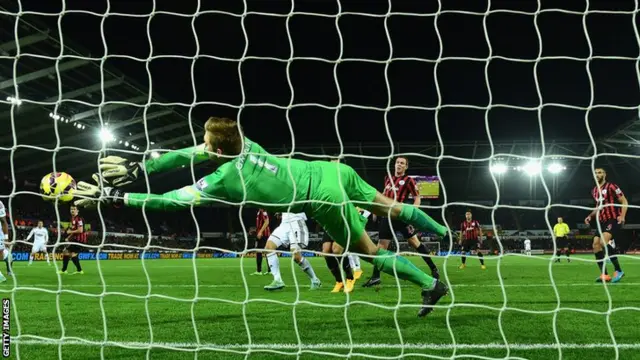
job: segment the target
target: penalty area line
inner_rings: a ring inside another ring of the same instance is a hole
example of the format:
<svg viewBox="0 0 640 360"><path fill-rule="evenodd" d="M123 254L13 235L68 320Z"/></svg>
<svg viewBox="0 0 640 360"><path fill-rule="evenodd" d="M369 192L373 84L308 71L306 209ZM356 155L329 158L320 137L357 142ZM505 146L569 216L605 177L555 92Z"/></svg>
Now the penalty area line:
<svg viewBox="0 0 640 360"><path fill-rule="evenodd" d="M401 344L367 343L329 343L307 344L282 343L260 344L223 344L203 343L199 345L194 343L178 343L156 342L151 344L142 342L118 342L114 341L102 342L88 340L24 339L11 339L12 343L22 345L61 345L118 347L148 349L153 348L204 350L310 350L337 349L345 350L354 349L402 349L425 350L481 349L545 350L550 349L595 349L640 349L640 343L619 344L595 343L562 343L558 344L550 343L514 343L506 344L502 343L472 344L417 344L413 343Z"/></svg>

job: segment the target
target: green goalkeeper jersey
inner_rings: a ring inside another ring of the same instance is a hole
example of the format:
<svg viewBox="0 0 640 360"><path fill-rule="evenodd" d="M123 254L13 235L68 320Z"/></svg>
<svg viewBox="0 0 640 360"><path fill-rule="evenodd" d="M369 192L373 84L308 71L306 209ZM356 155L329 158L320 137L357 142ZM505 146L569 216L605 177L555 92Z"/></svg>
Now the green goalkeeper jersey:
<svg viewBox="0 0 640 360"><path fill-rule="evenodd" d="M287 158L278 158L268 153L257 143L245 138L241 154L218 168L215 172L201 179L192 185L160 195L144 193L126 193L124 201L126 206L154 210L176 210L222 202L233 205L246 204L252 207L262 207L272 211L293 212L304 212L318 222L333 240L348 249L363 236L366 219L356 210L355 203L368 210L378 195L377 191L357 174L354 169L345 164L322 161L310 162ZM202 146L167 153L159 158L147 161L144 165L145 172L150 174L205 161L209 159ZM402 208L399 215L399 220L416 225L418 229L432 230L441 235L447 233L447 228L438 224L414 206L400 204Z"/></svg>
<svg viewBox="0 0 640 360"><path fill-rule="evenodd" d="M250 203L275 211L301 212L309 194L311 171L311 162L287 158L279 158L268 153L257 143L245 138L243 150L239 156L221 166L213 173L202 178L195 184L160 195L141 193L128 193L124 199L127 206L140 208L144 206L151 210L177 210L197 206L203 206L222 202L232 204ZM149 174L210 160L202 145L168 153L156 159L151 159L144 163L145 171Z"/></svg>

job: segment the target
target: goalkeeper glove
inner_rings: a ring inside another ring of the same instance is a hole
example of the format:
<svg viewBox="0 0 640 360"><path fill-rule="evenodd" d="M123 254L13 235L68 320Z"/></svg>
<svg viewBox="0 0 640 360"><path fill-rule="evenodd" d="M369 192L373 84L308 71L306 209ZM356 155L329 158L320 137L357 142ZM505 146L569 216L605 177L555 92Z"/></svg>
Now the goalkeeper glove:
<svg viewBox="0 0 640 360"><path fill-rule="evenodd" d="M74 205L79 207L90 208L95 207L99 201L118 206L122 205L124 202L124 197L125 193L112 187L108 187L100 188L98 176L94 173L93 179L99 185L95 185L82 181L78 182L75 194L86 197L86 198L74 201ZM103 196L101 200L101 195Z"/></svg>
<svg viewBox="0 0 640 360"><path fill-rule="evenodd" d="M138 162L131 162L124 158L116 156L109 156L100 159L99 169L103 182L107 185L115 187L120 187L131 183L137 180L138 175L143 172L142 163Z"/></svg>

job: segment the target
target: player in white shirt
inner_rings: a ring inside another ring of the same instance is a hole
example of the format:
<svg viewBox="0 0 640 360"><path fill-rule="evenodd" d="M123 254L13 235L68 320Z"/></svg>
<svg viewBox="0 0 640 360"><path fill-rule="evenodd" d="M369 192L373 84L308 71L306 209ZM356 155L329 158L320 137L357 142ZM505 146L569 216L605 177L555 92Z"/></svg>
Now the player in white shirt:
<svg viewBox="0 0 640 360"><path fill-rule="evenodd" d="M7 238L8 234L8 225L6 213L6 210L3 203L0 200L0 252L2 259L6 262L8 271L8 275L11 276L11 272L9 266L9 259L10 255L8 250L6 248L10 243ZM0 271L0 282L4 282L7 280Z"/></svg>
<svg viewBox="0 0 640 360"><path fill-rule="evenodd" d="M278 254L274 251L282 245L291 249L294 260L307 275L311 281L311 290L317 289L321 286L321 282L317 277L311 265L306 258L301 255L301 251L308 246L309 236L309 232L306 223L307 218L305 213L282 213L282 219L280 224L273 232L268 239L265 248L268 252L266 257L274 279L272 283L265 286L265 290L278 290L285 287L280 274Z"/></svg>
<svg viewBox="0 0 640 360"><path fill-rule="evenodd" d="M527 256L531 256L531 242L527 237L524 241L524 247L525 253Z"/></svg>
<svg viewBox="0 0 640 360"><path fill-rule="evenodd" d="M47 229L43 227L43 222L38 220L37 227L33 228L32 229L27 238L26 241L29 241L33 236L34 238L33 243L28 265L31 265L34 259L35 254L39 252L44 252L46 260L48 265L52 265L50 263L49 256L46 249L46 245L49 239L49 234Z"/></svg>

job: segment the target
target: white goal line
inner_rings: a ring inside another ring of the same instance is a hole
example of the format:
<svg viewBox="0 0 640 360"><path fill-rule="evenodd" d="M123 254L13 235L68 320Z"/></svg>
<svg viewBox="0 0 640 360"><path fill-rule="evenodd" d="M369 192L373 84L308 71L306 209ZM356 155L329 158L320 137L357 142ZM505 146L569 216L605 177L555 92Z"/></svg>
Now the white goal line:
<svg viewBox="0 0 640 360"><path fill-rule="evenodd" d="M31 339L11 338L12 343L22 345L60 345L95 346L116 347L140 349L158 348L160 349L201 350L309 350L334 349L338 350L359 349L402 349L425 350L484 349L491 350L496 349L529 350L566 349L605 349L609 348L628 349L640 349L640 343L626 343L622 344L602 343L508 343L479 343L475 344L471 343L442 344L408 343L403 344L395 343L325 343L311 344L279 343L245 344L179 343L156 342L152 343L136 342L118 342L114 341L102 342L81 339Z"/></svg>
<svg viewBox="0 0 640 360"><path fill-rule="evenodd" d="M553 288L554 284L547 284L454 284L450 284L454 288L464 288L468 287L473 288L477 287L482 288L500 288L504 287L521 288L531 288L546 287ZM640 286L640 283L636 283L622 282L614 284L604 284L593 282L586 283L556 283L554 287L592 287L596 286L601 287L605 286L613 287ZM9 287L5 289L0 288L0 293L15 290L25 290L39 288L59 288L58 284L19 284L15 287ZM151 288L195 288L196 284L155 284L151 283ZM196 286L200 288L246 288L241 284L202 284ZM70 289L75 287L82 288L102 288L103 284L73 284L67 283L62 286L63 289ZM149 286L145 284L112 284L106 283L103 287L148 288ZM407 288L415 288L415 285L401 284L400 287ZM261 288L265 285L252 285L245 286L249 288ZM396 288L399 286L395 285L379 286L382 288ZM311 286L309 285L298 284L297 287L306 288ZM292 284L291 288L296 287Z"/></svg>

